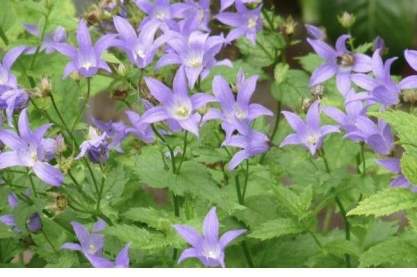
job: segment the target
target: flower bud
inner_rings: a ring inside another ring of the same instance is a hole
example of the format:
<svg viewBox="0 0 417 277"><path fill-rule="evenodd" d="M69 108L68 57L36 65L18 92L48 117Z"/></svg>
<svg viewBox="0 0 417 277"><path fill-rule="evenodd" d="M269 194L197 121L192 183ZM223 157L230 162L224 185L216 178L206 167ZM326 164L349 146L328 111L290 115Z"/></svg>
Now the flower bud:
<svg viewBox="0 0 417 277"><path fill-rule="evenodd" d="M29 216L29 217L26 222L26 226L29 232L34 233L38 233L40 230L41 232L42 226L41 218L39 214L39 213L36 212Z"/></svg>
<svg viewBox="0 0 417 277"><path fill-rule="evenodd" d="M65 142L64 137L60 134L55 137L56 146L57 146L56 148L58 153L63 153L66 149L67 148Z"/></svg>
<svg viewBox="0 0 417 277"><path fill-rule="evenodd" d="M282 31L285 35L289 36L293 35L297 26L297 22L294 20L292 16L288 16L284 22L282 26Z"/></svg>
<svg viewBox="0 0 417 277"><path fill-rule="evenodd" d="M70 158L61 158L59 161L59 167L64 174L67 174L70 169L71 169L74 162L74 158L72 157L68 157Z"/></svg>
<svg viewBox="0 0 417 277"><path fill-rule="evenodd" d="M37 88L37 92L39 93L39 97L48 97L50 94L52 90L52 86L49 80L47 80L49 79L44 77L44 78L41 79L40 83Z"/></svg>
<svg viewBox="0 0 417 277"><path fill-rule="evenodd" d="M312 104L314 103L314 99L311 99L307 98L303 100L302 106L302 110L305 112L307 112Z"/></svg>
<svg viewBox="0 0 417 277"><path fill-rule="evenodd" d="M80 74L76 71L75 71L70 74L70 78L75 81L79 81L81 79Z"/></svg>
<svg viewBox="0 0 417 277"><path fill-rule="evenodd" d="M55 199L56 209L57 207L58 211L62 211L66 209L68 205L68 201L65 195L61 194L58 194Z"/></svg>
<svg viewBox="0 0 417 277"><path fill-rule="evenodd" d="M125 65L123 64L119 64L116 70L117 74L121 76L126 76L127 70Z"/></svg>
<svg viewBox="0 0 417 277"><path fill-rule="evenodd" d="M310 88L310 92L315 99L321 98L323 96L325 87L323 85L319 84L319 85L314 86Z"/></svg>
<svg viewBox="0 0 417 277"><path fill-rule="evenodd" d="M341 25L343 27L347 29L351 28L355 22L356 21L356 17L352 14L345 11L342 15L340 15L337 17L338 21Z"/></svg>
<svg viewBox="0 0 417 277"><path fill-rule="evenodd" d="M404 90L402 93L402 98L405 103L416 104L417 102L417 90L414 90L410 89L408 90Z"/></svg>
<svg viewBox="0 0 417 277"><path fill-rule="evenodd" d="M86 20L89 26L91 26L101 22L103 16L102 11L98 6L94 5L93 5L89 11L84 15L85 20Z"/></svg>

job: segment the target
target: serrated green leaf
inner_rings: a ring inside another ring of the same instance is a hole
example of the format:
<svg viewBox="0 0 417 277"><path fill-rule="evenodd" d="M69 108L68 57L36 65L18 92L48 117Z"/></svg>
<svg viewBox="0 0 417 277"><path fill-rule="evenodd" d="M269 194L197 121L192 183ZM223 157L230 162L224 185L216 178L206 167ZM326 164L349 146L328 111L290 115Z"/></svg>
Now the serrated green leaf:
<svg viewBox="0 0 417 277"><path fill-rule="evenodd" d="M271 91L274 98L281 101L283 105L286 105L292 107L296 107L301 105L303 100L310 97L309 80L309 76L304 71L300 70L290 69L286 74L284 80L279 84L275 81L271 87Z"/></svg>
<svg viewBox="0 0 417 277"><path fill-rule="evenodd" d="M252 233L247 236L257 239L264 240L281 237L281 236L300 233L304 230L299 224L292 219L286 218L280 218L273 220L269 221L262 224L258 227L253 229Z"/></svg>
<svg viewBox="0 0 417 277"><path fill-rule="evenodd" d="M357 215L373 216L377 217L382 216L389 215L402 210L405 210L417 207L417 195L409 190L401 189L385 189L370 197L361 201L357 207L352 210L348 212L348 216Z"/></svg>
<svg viewBox="0 0 417 277"><path fill-rule="evenodd" d="M145 208L140 207L136 208L133 208L124 213L122 216L132 221L144 223L153 228L163 231L168 231L172 229L172 225L174 224L176 220L166 212L162 210L158 210L151 208Z"/></svg>

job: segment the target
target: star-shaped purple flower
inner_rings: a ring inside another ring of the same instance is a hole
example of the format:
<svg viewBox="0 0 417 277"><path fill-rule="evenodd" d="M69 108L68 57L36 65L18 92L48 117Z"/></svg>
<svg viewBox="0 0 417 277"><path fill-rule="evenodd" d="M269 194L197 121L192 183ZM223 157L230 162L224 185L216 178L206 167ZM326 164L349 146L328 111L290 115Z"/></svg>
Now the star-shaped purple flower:
<svg viewBox="0 0 417 277"><path fill-rule="evenodd" d="M210 102L215 101L214 97L204 93L197 93L191 96L189 95L189 91L185 77L184 70L178 69L173 81L173 88L172 90L158 80L148 77L144 79L151 93L161 104L161 106L154 107L147 110L142 117L143 123L149 124L166 120L171 130L175 132L184 129L198 136L201 116L195 111Z"/></svg>
<svg viewBox="0 0 417 277"><path fill-rule="evenodd" d="M59 43L49 44L62 54L70 58L70 61L64 70L64 77L67 77L70 73L76 72L85 77L93 77L101 69L111 73L111 70L101 56L105 50L114 44L115 34L107 34L98 39L96 43L93 44L86 22L82 19L79 23L76 36L79 48L78 49L67 43Z"/></svg>
<svg viewBox="0 0 417 277"><path fill-rule="evenodd" d="M90 160L95 163L103 164L108 160L109 156L110 147L109 146L110 142L110 138L106 132L102 132L91 126L89 128L88 139L83 142L80 146L80 152L75 159L79 159L87 155Z"/></svg>
<svg viewBox="0 0 417 277"><path fill-rule="evenodd" d="M313 156L321 146L324 139L328 134L339 132L339 128L337 126L329 125L320 126L320 105L319 101L315 101L310 107L307 113L305 123L298 115L291 112L282 112L290 126L296 132L287 136L281 144L280 147L287 145L294 144L301 144L310 151Z"/></svg>
<svg viewBox="0 0 417 277"><path fill-rule="evenodd" d="M234 3L239 1L239 0L221 0L221 6L220 11L224 11L226 9L232 6ZM241 1L239 2L246 3L250 3L259 4L263 2L260 0L240 0Z"/></svg>
<svg viewBox="0 0 417 277"><path fill-rule="evenodd" d="M169 34L170 38L166 43L173 49L163 55L157 63L156 68L160 68L167 65L174 64L179 64L180 68L184 69L188 82L189 87L193 88L199 76L203 79L208 76L209 71L212 67L221 65L232 66L230 61L226 59L218 62L215 57L219 52L223 46L224 40L222 36L211 36L207 33L203 33L196 31L187 36L177 33L173 33Z"/></svg>
<svg viewBox="0 0 417 277"><path fill-rule="evenodd" d="M55 49L53 45L56 43L63 43L67 42L67 35L65 29L61 26L57 26L53 32L46 34L41 46L40 51L45 51L45 53L49 54L55 51ZM41 31L40 31L38 26L37 25L29 24L24 24L24 27L26 31L27 31L34 36L40 38L41 36ZM33 53L35 50L36 52L36 48L32 48Z"/></svg>
<svg viewBox="0 0 417 277"><path fill-rule="evenodd" d="M203 234L198 233L195 229L186 225L173 225L179 235L192 246L184 250L181 254L178 263L180 263L186 259L195 258L199 259L206 267L216 267L220 266L225 267L224 259L225 257L224 250L230 243L238 237L246 232L244 229L232 230L225 233L219 238L219 221L216 213L216 209L214 206L206 216L203 223Z"/></svg>
<svg viewBox="0 0 417 277"><path fill-rule="evenodd" d="M242 150L237 151L227 165L228 170L232 171L241 163L245 160L265 152L269 149L269 139L266 135L251 128L251 126L247 123L240 123L237 129L239 134L233 135L227 139L223 142L222 146L228 146L237 147Z"/></svg>
<svg viewBox="0 0 417 277"><path fill-rule="evenodd" d="M146 143L150 143L154 141L154 135L151 128L149 123L144 122L142 117L137 113L133 111L127 111L126 114L131 124L131 127L127 128L127 132L132 134L138 138Z"/></svg>
<svg viewBox="0 0 417 277"><path fill-rule="evenodd" d="M413 191L416 191L417 187L408 181L406 177L402 174L400 163L400 159L394 158L389 159L378 160L377 163L398 176L391 181L390 186L395 187L406 188L413 187Z"/></svg>
<svg viewBox="0 0 417 277"><path fill-rule="evenodd" d="M403 89L413 89L417 88L417 75L412 75L403 79L399 84L400 88ZM415 50L410 50L408 49L404 51L404 56L408 64L416 71L417 71L417 51Z"/></svg>
<svg viewBox="0 0 417 277"><path fill-rule="evenodd" d="M129 61L138 67L143 68L149 65L153 60L155 54L158 49L165 41L165 36L159 38L155 40L155 36L158 29L157 25L144 26L142 30L138 35L135 30L127 20L116 15L113 19L115 27L118 32L118 39L114 40L114 45L122 50L127 54Z"/></svg>
<svg viewBox="0 0 417 277"><path fill-rule="evenodd" d="M110 261L103 257L104 237L101 233L105 228L106 224L103 220L99 219L94 225L92 229L91 233L81 224L75 221L71 222L74 231L78 239L79 243L64 243L60 248L75 251L80 251L85 257L94 267L99 268L122 267L129 267L128 245L125 246L119 253L114 263Z"/></svg>
<svg viewBox="0 0 417 277"><path fill-rule="evenodd" d="M355 84L369 92L370 96L370 100L379 103L385 107L393 106L399 103L400 90L400 86L393 81L391 77L390 69L393 62L397 59L396 57L388 59L384 64L380 54L381 49L377 49L374 53L372 57L372 70L374 78L368 75L362 74L352 74L352 80Z"/></svg>
<svg viewBox="0 0 417 277"><path fill-rule="evenodd" d="M231 136L234 131L238 129L239 124L243 122L249 123L261 116L272 116L273 114L270 110L259 104L249 102L255 90L258 76L253 76L247 79L242 78L242 73L240 72L237 77L237 84L238 92L235 98L231 88L222 76L215 76L213 80L213 93L215 96L221 107L221 111L217 109L210 109L203 118L203 122L214 119L221 120L222 127L226 133L226 140Z"/></svg>
<svg viewBox="0 0 417 277"><path fill-rule="evenodd" d="M328 80L334 76L336 76L336 85L341 94L344 95L351 89L351 85L352 73L357 72L366 73L372 70L371 63L371 58L366 55L359 53L353 53L346 48L346 41L351 37L348 35L342 35L337 40L335 49L327 44L323 41L318 39L312 39L308 38L307 40L314 50L325 62L314 71L310 79L310 86L312 87L322 83Z"/></svg>
<svg viewBox="0 0 417 277"><path fill-rule="evenodd" d="M28 167L43 181L49 185L54 186L60 186L64 179L64 177L60 170L48 163L54 157L57 147L55 139L43 138L43 137L51 125L50 124L46 124L33 131L30 128L26 108L20 113L18 124L19 135L12 131L4 129L0 130L0 140L11 149L0 154L0 169L18 166Z"/></svg>
<svg viewBox="0 0 417 277"><path fill-rule="evenodd" d="M226 38L227 44L239 38L244 36L248 39L255 45L256 39L256 35L262 28L262 20L260 12L262 7L261 5L254 9L248 9L242 2L238 0L235 5L237 12L221 12L216 16L217 20L226 25L233 27L233 28L228 34Z"/></svg>
<svg viewBox="0 0 417 277"><path fill-rule="evenodd" d="M166 29L175 29L178 27L175 19L178 19L186 8L186 4L185 6L184 3L170 3L170 0L157 0L153 1L145 0L134 0L135 3L141 11L148 15L145 18L141 23L140 28L141 30L145 29L142 27L147 26L156 25L157 28Z"/></svg>
<svg viewBox="0 0 417 277"><path fill-rule="evenodd" d="M372 149L376 152L383 155L388 155L391 151L394 145L393 139L393 135L390 127L384 120L380 120L376 123L370 119L366 116L361 116L356 119L355 128L357 129L346 134L346 137L352 140L357 141L363 141Z"/></svg>

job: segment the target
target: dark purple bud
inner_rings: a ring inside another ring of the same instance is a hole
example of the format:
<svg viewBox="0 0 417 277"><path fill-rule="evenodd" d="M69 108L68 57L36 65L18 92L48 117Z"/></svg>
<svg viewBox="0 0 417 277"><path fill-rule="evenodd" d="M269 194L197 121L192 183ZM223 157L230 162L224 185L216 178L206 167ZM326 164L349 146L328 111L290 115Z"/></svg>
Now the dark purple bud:
<svg viewBox="0 0 417 277"><path fill-rule="evenodd" d="M42 226L41 218L39 214L40 213L35 212L30 216L29 217L26 222L26 226L29 232L34 233L38 233L40 230L41 232Z"/></svg>
<svg viewBox="0 0 417 277"><path fill-rule="evenodd" d="M87 154L90 160L95 163L101 164L106 162L109 157L109 149L107 145L103 144L102 144L97 147L90 147L87 152Z"/></svg>

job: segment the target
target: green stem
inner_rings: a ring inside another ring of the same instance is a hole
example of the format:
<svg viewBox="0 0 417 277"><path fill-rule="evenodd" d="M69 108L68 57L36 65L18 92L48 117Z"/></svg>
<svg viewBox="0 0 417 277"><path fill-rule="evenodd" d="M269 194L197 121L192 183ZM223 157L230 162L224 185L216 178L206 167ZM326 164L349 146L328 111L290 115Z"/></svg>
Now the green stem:
<svg viewBox="0 0 417 277"><path fill-rule="evenodd" d="M244 255L248 264L250 268L254 268L255 267L252 259L247 245L245 241L242 241L241 244L241 246L243 250Z"/></svg>
<svg viewBox="0 0 417 277"><path fill-rule="evenodd" d="M362 176L365 176L366 174L366 168L365 151L365 146L363 142L361 142L361 153L362 169Z"/></svg>
<svg viewBox="0 0 417 277"><path fill-rule="evenodd" d="M83 115L88 104L91 92L91 78L87 78L87 93L82 105L80 112L78 113L76 118L73 123L71 128L71 132L73 131L80 120L81 116Z"/></svg>
<svg viewBox="0 0 417 277"><path fill-rule="evenodd" d="M0 27L0 37L3 41L6 46L9 44L9 41L6 34L1 26Z"/></svg>
<svg viewBox="0 0 417 277"><path fill-rule="evenodd" d="M105 179L103 176L102 178L99 191L98 196L98 198L96 208L96 212L99 213L100 213L100 208L104 186Z"/></svg>
<svg viewBox="0 0 417 277"><path fill-rule="evenodd" d="M244 201L247 189L248 182L249 176L249 162L247 159L246 161L245 176L243 190L242 195L242 199L244 203Z"/></svg>
<svg viewBox="0 0 417 277"><path fill-rule="evenodd" d="M44 41L45 36L48 23L49 19L50 12L48 9L48 13L45 16L45 22L43 26L40 38L40 42L41 42L36 49L31 61L29 68L30 70L34 68L33 67L35 63L37 57L40 51L41 46L43 41Z"/></svg>
<svg viewBox="0 0 417 277"><path fill-rule="evenodd" d="M335 200L344 221L345 229L345 236L346 240L350 241L350 224L347 218L346 211L340 199L336 194L335 196ZM324 162L327 173L329 173L330 175L330 170L328 162L323 149L321 149L320 154ZM351 258L349 254L346 254L345 257L346 265L347 267L351 267Z"/></svg>
<svg viewBox="0 0 417 277"><path fill-rule="evenodd" d="M271 133L269 137L269 141L272 143L275 136L279 128L280 121L281 115L282 105L280 101L277 101L277 107L275 113L276 116L273 128ZM260 163L262 164L264 160L267 153L266 151L265 153L263 153L260 159Z"/></svg>
<svg viewBox="0 0 417 277"><path fill-rule="evenodd" d="M48 236L46 234L44 230L41 230L41 232L43 235L45 239L51 247L56 254L58 254L58 250L56 248L52 243Z"/></svg>
<svg viewBox="0 0 417 277"><path fill-rule="evenodd" d="M310 234L317 245L322 251L323 249L323 247L320 241L317 237L315 233L309 230L307 232Z"/></svg>
<svg viewBox="0 0 417 277"><path fill-rule="evenodd" d="M37 193L33 179L30 172L29 173L29 169L27 169L28 176L31 184L32 190L35 198L36 196L37 198Z"/></svg>
<svg viewBox="0 0 417 277"><path fill-rule="evenodd" d="M92 201L93 199L89 196L87 194L82 188L81 184L79 183L73 175L71 171L72 170L68 170L68 174L70 178L73 182L75 184L77 191L79 191L84 197L85 198Z"/></svg>
<svg viewBox="0 0 417 277"><path fill-rule="evenodd" d="M183 147L182 156L178 167L176 171L176 174L179 174L180 172L180 170L185 159L187 148L187 141L188 131L185 131Z"/></svg>
<svg viewBox="0 0 417 277"><path fill-rule="evenodd" d="M243 205L244 203L244 199L243 201L241 190L239 178L238 173L236 173L235 178L235 186L238 200L239 204Z"/></svg>
<svg viewBox="0 0 417 277"><path fill-rule="evenodd" d="M75 137L74 137L72 133L68 127L62 115L57 106L53 93L50 93L49 95L55 112L59 118L64 129L73 142L77 149L79 147Z"/></svg>

